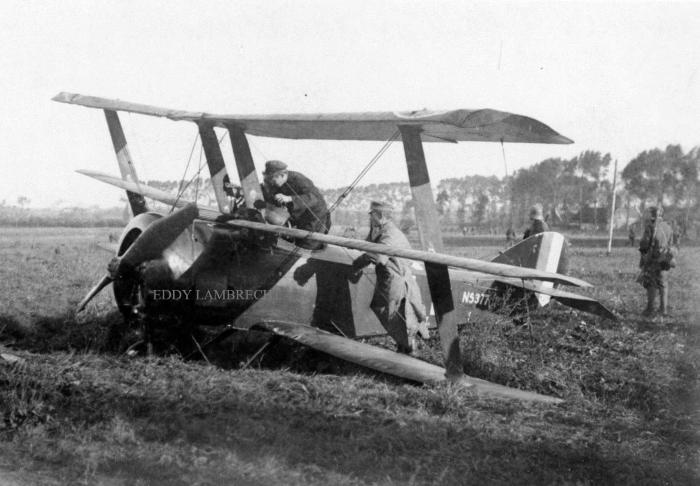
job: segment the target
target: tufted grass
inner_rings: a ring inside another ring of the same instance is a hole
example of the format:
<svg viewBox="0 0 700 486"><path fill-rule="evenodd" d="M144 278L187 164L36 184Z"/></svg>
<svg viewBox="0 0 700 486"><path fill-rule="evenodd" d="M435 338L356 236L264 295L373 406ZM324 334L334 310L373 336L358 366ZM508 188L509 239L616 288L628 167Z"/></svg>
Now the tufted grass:
<svg viewBox="0 0 700 486"><path fill-rule="evenodd" d="M108 256L93 244L94 238L106 240L107 229L86 236L65 228L60 238L42 229L0 238L1 276L0 345L25 361L12 365L0 361L0 484L301 484L694 484L700 477L698 462L700 336L698 332L700 249L684 248L671 280L671 319L642 319L643 291L635 282L636 252L622 247L609 257L597 248L573 249L571 272L598 285L590 291L621 315L616 324L553 304L534 314L530 324L518 325L500 316L476 314L460 334L466 372L483 379L565 398L562 405L541 405L481 398L447 385L427 387L364 371L283 341L272 346L245 370L234 360L227 369L174 355L133 359L113 352L108 341L110 327L119 320L107 291L97 298L84 315L77 316L70 310L101 274ZM440 363L439 345L433 338L419 351L424 359ZM451 248L452 252L484 256L496 248Z"/></svg>

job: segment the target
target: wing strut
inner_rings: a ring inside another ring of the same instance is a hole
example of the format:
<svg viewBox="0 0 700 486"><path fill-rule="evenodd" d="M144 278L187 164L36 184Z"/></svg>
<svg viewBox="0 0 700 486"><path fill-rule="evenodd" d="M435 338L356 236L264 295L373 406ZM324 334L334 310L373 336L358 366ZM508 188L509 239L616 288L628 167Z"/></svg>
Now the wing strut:
<svg viewBox="0 0 700 486"><path fill-rule="evenodd" d="M400 129L404 147L411 191L415 204L418 229L422 250L443 253L443 247L437 210L431 189L429 176L421 139L421 129L414 126L402 125ZM445 361L447 379L457 382L464 375L463 371L457 326L458 318L453 300L448 269L447 265L425 262L425 268L431 296L435 310L438 329Z"/></svg>
<svg viewBox="0 0 700 486"><path fill-rule="evenodd" d="M253 208L256 200L262 200L261 187L257 175L249 144L244 129L236 125L227 125L241 186L243 190L246 207Z"/></svg>
<svg viewBox="0 0 700 486"><path fill-rule="evenodd" d="M128 148L127 143L120 121L117 111L105 109L104 111L114 149L117 159L122 179L126 181L130 181L138 184L139 180ZM127 191L127 197L133 216L143 213L147 211L146 201L142 195L131 191Z"/></svg>
<svg viewBox="0 0 700 486"><path fill-rule="evenodd" d="M224 215L229 213L227 196L224 190L224 179L227 174L227 172L217 136L211 124L203 123L198 123L199 132L211 177L211 181L219 209Z"/></svg>

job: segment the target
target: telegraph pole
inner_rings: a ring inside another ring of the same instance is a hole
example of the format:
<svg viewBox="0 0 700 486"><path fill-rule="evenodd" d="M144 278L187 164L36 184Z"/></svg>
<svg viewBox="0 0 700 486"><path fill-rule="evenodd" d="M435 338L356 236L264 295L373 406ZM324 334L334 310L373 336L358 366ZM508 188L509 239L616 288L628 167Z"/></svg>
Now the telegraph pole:
<svg viewBox="0 0 700 486"><path fill-rule="evenodd" d="M610 255L612 248L612 244L614 225L614 218L616 198L616 191L617 169L617 159L615 159L614 168L613 182L612 187L612 194L611 211L609 221L609 239L608 243L607 254Z"/></svg>

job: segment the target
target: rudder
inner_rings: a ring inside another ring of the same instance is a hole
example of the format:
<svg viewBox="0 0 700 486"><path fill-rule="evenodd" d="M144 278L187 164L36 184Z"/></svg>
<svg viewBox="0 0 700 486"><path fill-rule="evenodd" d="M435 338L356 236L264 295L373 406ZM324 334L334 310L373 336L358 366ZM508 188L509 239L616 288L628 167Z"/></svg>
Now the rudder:
<svg viewBox="0 0 700 486"><path fill-rule="evenodd" d="M564 236L556 232L544 232L530 237L518 243L500 254L492 260L494 262L565 274L568 266L567 245ZM551 296L538 293L537 299L541 307L550 302ZM553 282L539 282L538 286L545 288L553 288Z"/></svg>

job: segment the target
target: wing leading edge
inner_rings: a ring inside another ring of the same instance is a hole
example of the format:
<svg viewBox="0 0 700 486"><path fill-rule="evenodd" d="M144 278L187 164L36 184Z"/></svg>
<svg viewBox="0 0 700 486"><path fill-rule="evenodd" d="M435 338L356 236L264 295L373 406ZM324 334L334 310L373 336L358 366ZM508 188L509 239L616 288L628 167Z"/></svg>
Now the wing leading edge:
<svg viewBox="0 0 700 486"><path fill-rule="evenodd" d="M316 233L304 230L235 219L226 221L226 224L299 239L304 239L365 251L443 265L512 278L545 280L567 285L590 287L590 283L577 278L535 269L454 256L440 253L394 247L339 236ZM92 171L80 170L78 172L114 186L178 207L184 207L192 202L180 199L168 193L140 184ZM215 221L221 214L217 209L199 206L200 219Z"/></svg>
<svg viewBox="0 0 700 486"><path fill-rule="evenodd" d="M543 123L530 117L489 109L470 110L464 109L444 111L373 112L317 114L280 114L258 115L218 114L178 110L111 99L61 92L52 99L55 101L108 110L129 112L181 121L210 124L219 127L238 126L250 135L294 139L344 140L365 141L385 141L391 138L399 126L420 126L423 140L427 142L449 142L470 141L563 144L574 143L570 139L561 135Z"/></svg>

